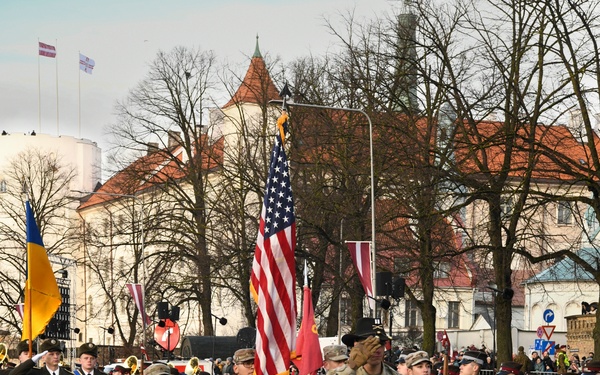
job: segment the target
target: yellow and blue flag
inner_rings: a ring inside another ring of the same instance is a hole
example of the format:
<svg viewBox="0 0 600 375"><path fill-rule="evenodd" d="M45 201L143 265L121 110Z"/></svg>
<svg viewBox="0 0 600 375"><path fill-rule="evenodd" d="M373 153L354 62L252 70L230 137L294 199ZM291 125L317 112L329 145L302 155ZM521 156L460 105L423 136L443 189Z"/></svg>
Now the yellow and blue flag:
<svg viewBox="0 0 600 375"><path fill-rule="evenodd" d="M61 297L54 273L51 266L36 222L29 201L26 201L26 208L27 255L27 277L25 291L25 298L23 324L22 340L27 339L32 340L44 331L47 325L50 321L61 304Z"/></svg>

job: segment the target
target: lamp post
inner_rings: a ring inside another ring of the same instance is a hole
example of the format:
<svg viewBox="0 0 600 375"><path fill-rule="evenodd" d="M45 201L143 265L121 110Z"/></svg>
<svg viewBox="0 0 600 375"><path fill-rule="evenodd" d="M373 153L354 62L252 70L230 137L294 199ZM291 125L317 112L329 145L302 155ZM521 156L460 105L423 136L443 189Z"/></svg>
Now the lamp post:
<svg viewBox="0 0 600 375"><path fill-rule="evenodd" d="M104 192L100 192L98 191L94 192L77 190L72 190L75 192L88 195L100 195L133 199L138 202L141 208L140 212L141 224L139 225L141 237L140 243L142 256L142 300L145 304L146 270L145 259L144 226L145 218L143 207L143 202L137 195L131 194L124 194ZM146 321L143 321L143 332L142 347L145 347L146 343L146 332L147 326ZM140 355L141 363L144 364L144 359L142 351L140 351ZM143 375L143 364L140 369Z"/></svg>
<svg viewBox="0 0 600 375"><path fill-rule="evenodd" d="M372 122L368 114L364 111L360 109L341 107L325 106L321 105L297 103L291 103L286 101L285 106L291 106L320 109L325 109L345 111L359 113L363 114L366 118L369 124L369 143L370 165L370 181L371 219L371 257L372 255L371 272L372 284L373 290L376 290L376 281L375 277L376 271L376 250L375 227L375 194L374 190L375 186L374 177L373 137L373 127ZM279 104L284 104L284 101L278 100L272 100L268 103Z"/></svg>

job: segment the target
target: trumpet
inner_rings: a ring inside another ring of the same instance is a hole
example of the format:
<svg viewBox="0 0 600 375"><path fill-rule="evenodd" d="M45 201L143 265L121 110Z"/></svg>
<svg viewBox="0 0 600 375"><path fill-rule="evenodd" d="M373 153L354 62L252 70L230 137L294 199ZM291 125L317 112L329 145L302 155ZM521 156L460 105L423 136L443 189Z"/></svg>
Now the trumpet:
<svg viewBox="0 0 600 375"><path fill-rule="evenodd" d="M186 375L193 375L198 374L199 368L199 359L196 357L192 357L187 363L184 371Z"/></svg>
<svg viewBox="0 0 600 375"><path fill-rule="evenodd" d="M4 343L0 343L0 366L1 366L8 363L9 361L9 357L7 353L8 349L6 345Z"/></svg>
<svg viewBox="0 0 600 375"><path fill-rule="evenodd" d="M125 362L126 366L130 368L130 374L133 375L139 373L137 372L138 366L138 359L135 355L131 355L133 356L128 357Z"/></svg>

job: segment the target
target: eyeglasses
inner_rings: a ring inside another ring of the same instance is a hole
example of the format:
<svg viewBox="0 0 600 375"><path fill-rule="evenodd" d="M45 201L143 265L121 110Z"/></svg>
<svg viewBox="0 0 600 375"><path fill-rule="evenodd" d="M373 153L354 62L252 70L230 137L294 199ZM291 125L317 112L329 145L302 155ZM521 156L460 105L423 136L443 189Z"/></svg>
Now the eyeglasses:
<svg viewBox="0 0 600 375"><path fill-rule="evenodd" d="M250 369L248 368L253 368L254 366L254 361L245 361L247 362L242 362L241 365L245 366L243 367Z"/></svg>

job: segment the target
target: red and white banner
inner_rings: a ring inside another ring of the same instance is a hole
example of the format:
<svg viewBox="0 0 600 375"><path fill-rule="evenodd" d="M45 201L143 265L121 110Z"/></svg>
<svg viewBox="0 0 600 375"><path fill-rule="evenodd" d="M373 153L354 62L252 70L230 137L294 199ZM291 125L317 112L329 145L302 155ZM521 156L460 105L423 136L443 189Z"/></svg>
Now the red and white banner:
<svg viewBox="0 0 600 375"><path fill-rule="evenodd" d="M144 298L143 289L141 284L132 284L128 283L126 285L130 292L141 315L144 326L145 327L151 323L151 319L146 314L144 306Z"/></svg>
<svg viewBox="0 0 600 375"><path fill-rule="evenodd" d="M14 306L18 314L22 321L23 317L24 309L24 304L15 304Z"/></svg>
<svg viewBox="0 0 600 375"><path fill-rule="evenodd" d="M80 69L89 74L92 74L93 69L95 66L95 61L84 55L80 53L79 56L79 65Z"/></svg>
<svg viewBox="0 0 600 375"><path fill-rule="evenodd" d="M54 58L56 57L56 49L54 46L39 42L39 55L47 57Z"/></svg>
<svg viewBox="0 0 600 375"><path fill-rule="evenodd" d="M347 241L348 248L350 252L353 263L357 271L366 294L367 295L370 308L375 312L375 303L372 279L371 270L371 241Z"/></svg>

